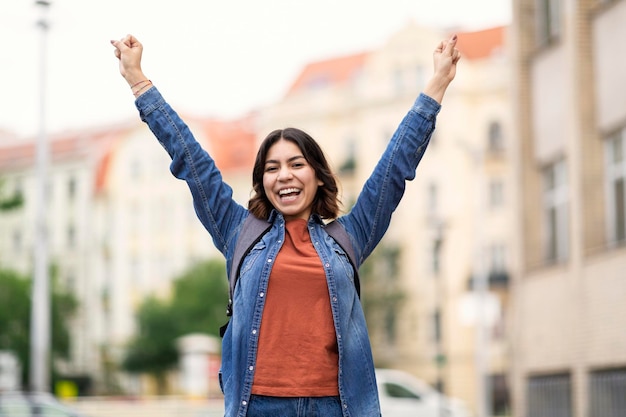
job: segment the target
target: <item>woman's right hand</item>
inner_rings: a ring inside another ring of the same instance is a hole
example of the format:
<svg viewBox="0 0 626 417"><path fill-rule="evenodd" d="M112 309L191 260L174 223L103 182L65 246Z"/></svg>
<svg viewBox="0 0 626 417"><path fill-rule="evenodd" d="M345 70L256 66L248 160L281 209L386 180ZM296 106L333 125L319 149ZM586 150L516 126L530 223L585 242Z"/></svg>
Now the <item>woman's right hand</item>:
<svg viewBox="0 0 626 417"><path fill-rule="evenodd" d="M143 45L133 36L130 34L119 40L110 40L111 44L115 47L114 53L119 61L119 69L121 74L131 87L147 79L141 68L141 61L143 49Z"/></svg>
<svg viewBox="0 0 626 417"><path fill-rule="evenodd" d="M457 64L461 58L461 54L456 47L457 41L457 35L453 35L448 41L442 41L436 48L433 54L434 64L434 74L425 87L424 93L440 103L442 102L446 89L455 77L456 74Z"/></svg>

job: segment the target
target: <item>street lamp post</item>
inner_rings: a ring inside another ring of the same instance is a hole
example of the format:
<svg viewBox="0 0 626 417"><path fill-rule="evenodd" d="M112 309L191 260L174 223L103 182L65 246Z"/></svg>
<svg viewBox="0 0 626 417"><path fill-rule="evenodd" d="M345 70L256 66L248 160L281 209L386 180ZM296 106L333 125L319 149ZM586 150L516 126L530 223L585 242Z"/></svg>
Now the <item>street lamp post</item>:
<svg viewBox="0 0 626 417"><path fill-rule="evenodd" d="M30 352L30 390L47 392L50 388L49 373L50 363L50 288L48 272L48 241L46 219L47 189L48 149L45 120L46 112L46 37L48 29L47 14L50 1L38 0L34 3L40 8L41 15L37 25L41 32L40 39L40 65L39 130L37 146L36 166L37 176L37 191L36 208L34 256L35 262L31 309Z"/></svg>
<svg viewBox="0 0 626 417"><path fill-rule="evenodd" d="M477 417L489 417L489 388L488 371L489 367L488 360L489 345L488 340L487 307L487 298L489 287L484 256L484 241L482 236L484 224L484 201L485 194L484 154L483 150L473 150L473 158L477 172L476 187L475 228L474 232L476 241L474 246L473 291L475 295L476 317L476 328L475 351L477 394Z"/></svg>
<svg viewBox="0 0 626 417"><path fill-rule="evenodd" d="M436 368L436 388L439 393L438 416L443 417L446 415L446 410L444 398L444 383L443 370L446 360L445 352L443 344L444 314L444 301L443 297L444 289L443 275L441 271L441 263L442 248L444 241L444 223L437 218L434 222L435 235L433 241L434 270L436 282L435 285L435 301L436 327L435 331L436 343L436 356L435 360Z"/></svg>
<svg viewBox="0 0 626 417"><path fill-rule="evenodd" d="M475 310L475 352L476 402L476 417L487 417L491 416L490 407L489 354L488 319L487 307L489 287L488 276L485 262L483 230L485 226L484 206L485 196L484 190L485 186L484 157L485 151L481 148L476 148L460 140L458 144L470 157L476 171L475 187L474 228L474 245L472 276L472 288Z"/></svg>

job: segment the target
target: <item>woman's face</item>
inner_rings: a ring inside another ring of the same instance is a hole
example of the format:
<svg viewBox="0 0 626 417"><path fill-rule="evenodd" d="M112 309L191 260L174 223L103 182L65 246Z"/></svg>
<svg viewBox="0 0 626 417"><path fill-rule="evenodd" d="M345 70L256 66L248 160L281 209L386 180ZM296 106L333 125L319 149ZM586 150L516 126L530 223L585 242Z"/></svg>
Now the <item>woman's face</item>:
<svg viewBox="0 0 626 417"><path fill-rule="evenodd" d="M289 140L280 139L269 148L265 162L263 177L263 185L265 193L271 204L288 220L299 218L308 220L311 213L311 208L319 186L324 184L318 179L312 166L308 163L299 147Z"/></svg>

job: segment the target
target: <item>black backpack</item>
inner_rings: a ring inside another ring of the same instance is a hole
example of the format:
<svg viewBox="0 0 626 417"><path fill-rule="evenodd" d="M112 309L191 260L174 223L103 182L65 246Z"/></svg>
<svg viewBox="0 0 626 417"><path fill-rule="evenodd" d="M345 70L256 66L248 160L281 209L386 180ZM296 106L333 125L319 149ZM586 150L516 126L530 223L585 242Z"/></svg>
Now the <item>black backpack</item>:
<svg viewBox="0 0 626 417"><path fill-rule="evenodd" d="M271 224L266 221L249 214L244 223L236 244L231 266L229 273L229 299L226 313L229 318L233 313L233 298L242 262L245 257L254 246L264 235L271 228ZM343 248L347 255L354 270L354 283L357 294L360 298L360 281L353 247L346 232L344 227L337 221L333 221L325 226L326 232ZM229 322L220 328L220 336L223 337Z"/></svg>

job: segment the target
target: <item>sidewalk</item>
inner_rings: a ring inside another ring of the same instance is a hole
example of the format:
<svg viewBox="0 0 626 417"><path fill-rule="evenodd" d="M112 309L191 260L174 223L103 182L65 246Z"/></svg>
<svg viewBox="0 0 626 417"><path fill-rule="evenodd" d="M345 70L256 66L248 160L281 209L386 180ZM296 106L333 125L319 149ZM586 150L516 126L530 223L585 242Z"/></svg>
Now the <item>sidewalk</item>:
<svg viewBox="0 0 626 417"><path fill-rule="evenodd" d="M223 399L200 400L181 397L152 397L133 399L125 399L101 397L80 397L75 399L63 401L71 408L87 417L140 417L144 416L157 417L224 417Z"/></svg>

